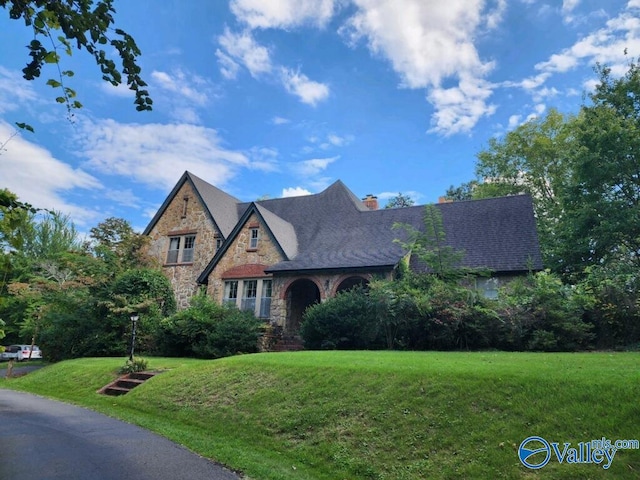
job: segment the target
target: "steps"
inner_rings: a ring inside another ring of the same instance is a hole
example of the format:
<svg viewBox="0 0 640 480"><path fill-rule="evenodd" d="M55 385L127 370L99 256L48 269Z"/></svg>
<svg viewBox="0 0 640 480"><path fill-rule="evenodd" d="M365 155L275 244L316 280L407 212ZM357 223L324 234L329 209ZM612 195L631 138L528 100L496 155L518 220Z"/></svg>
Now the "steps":
<svg viewBox="0 0 640 480"><path fill-rule="evenodd" d="M135 372L123 376L97 391L97 393L112 396L119 396L127 393L134 388L140 385L157 374L159 372Z"/></svg>
<svg viewBox="0 0 640 480"><path fill-rule="evenodd" d="M274 344L272 351L277 352L299 351L304 350L304 344L302 338L298 335L284 335Z"/></svg>

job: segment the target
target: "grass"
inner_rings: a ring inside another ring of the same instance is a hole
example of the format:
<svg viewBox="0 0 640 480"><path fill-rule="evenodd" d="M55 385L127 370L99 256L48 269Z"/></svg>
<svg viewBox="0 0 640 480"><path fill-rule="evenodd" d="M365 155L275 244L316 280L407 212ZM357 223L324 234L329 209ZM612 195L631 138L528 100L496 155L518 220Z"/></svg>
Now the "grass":
<svg viewBox="0 0 640 480"><path fill-rule="evenodd" d="M122 359L81 359L54 364L24 377L0 381L0 387L23 390L85 406L151 429L255 479L406 479L498 478L511 479L637 478L640 474L640 450L618 450L608 471L596 464L580 465L552 461L537 472L520 465L516 447L528 436L538 435L552 442L571 442L572 446L594 439L637 439L640 435L640 358L638 353L587 353L571 354L424 352L300 352L239 356L213 361L149 358L149 367L167 370L123 397L104 397L94 392L114 378L116 370L124 363Z"/></svg>

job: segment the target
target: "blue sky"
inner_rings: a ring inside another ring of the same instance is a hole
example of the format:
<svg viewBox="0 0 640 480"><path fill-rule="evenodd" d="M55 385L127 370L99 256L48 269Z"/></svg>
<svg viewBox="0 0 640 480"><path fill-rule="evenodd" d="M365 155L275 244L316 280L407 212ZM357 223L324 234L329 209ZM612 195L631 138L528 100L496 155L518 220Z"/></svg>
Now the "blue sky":
<svg viewBox="0 0 640 480"><path fill-rule="evenodd" d="M135 112L130 90L105 85L91 59L81 51L63 59L63 68L76 71L67 84L76 90L84 106L69 123L65 108L55 103L56 93L44 83L57 75L51 68L36 82L23 81L20 73L27 60L28 30L4 11L0 19L0 139L0 186L16 192L23 201L68 213L83 232L110 216L125 218L141 231L186 169L244 201L318 192L340 178L356 195L377 194L382 205L399 192L410 195L419 203L433 202L451 186L473 179L477 153L487 146L490 137L500 136L530 118L544 114L550 108L574 113L596 80L592 67L600 61L622 75L631 59L640 56L640 1L436 0L178 0L116 0L116 24L134 36L143 54L140 61L154 104L153 112ZM37 131L13 134L15 121L30 123Z"/></svg>

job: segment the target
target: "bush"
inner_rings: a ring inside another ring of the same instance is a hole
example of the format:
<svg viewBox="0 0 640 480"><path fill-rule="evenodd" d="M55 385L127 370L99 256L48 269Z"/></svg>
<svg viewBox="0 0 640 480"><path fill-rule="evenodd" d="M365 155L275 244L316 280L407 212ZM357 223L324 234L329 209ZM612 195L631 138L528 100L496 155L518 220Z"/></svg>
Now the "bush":
<svg viewBox="0 0 640 480"><path fill-rule="evenodd" d="M501 290L499 314L506 324L499 347L515 350L570 351L589 348L594 338L593 325L583 320L593 303L593 297L581 287L566 285L555 275L548 272L539 272L522 279L516 279Z"/></svg>
<svg viewBox="0 0 640 480"><path fill-rule="evenodd" d="M121 367L117 372L122 375L127 374L146 371L148 367L148 361L142 358L134 358L133 361L129 360L126 361L125 365Z"/></svg>
<svg viewBox="0 0 640 480"><path fill-rule="evenodd" d="M381 332L375 320L375 309L364 289L360 287L356 287L350 290L338 293L334 298L329 299L322 303L313 305L305 311L300 330L306 349L365 349L380 348L383 344L381 337Z"/></svg>
<svg viewBox="0 0 640 480"><path fill-rule="evenodd" d="M630 261L630 257L612 261L605 265L592 266L585 269L585 277L580 285L592 293L595 301L589 315L590 320L594 323L598 348L620 347L637 344L640 340L640 273L635 263Z"/></svg>
<svg viewBox="0 0 640 480"><path fill-rule="evenodd" d="M170 356L181 356L203 358L218 358L241 353L252 353L257 351L257 342L260 334L262 322L254 317L252 312L240 311L234 306L221 306L203 293L193 297L189 308L161 321L156 337L156 345L159 354Z"/></svg>

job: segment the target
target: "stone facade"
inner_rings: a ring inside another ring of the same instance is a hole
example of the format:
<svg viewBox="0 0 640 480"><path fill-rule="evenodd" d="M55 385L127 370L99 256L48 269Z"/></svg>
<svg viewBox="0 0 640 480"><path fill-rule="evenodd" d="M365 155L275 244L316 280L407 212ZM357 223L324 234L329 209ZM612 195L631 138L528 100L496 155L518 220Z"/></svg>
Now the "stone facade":
<svg viewBox="0 0 640 480"><path fill-rule="evenodd" d="M151 240L148 253L162 265L163 272L171 282L179 309L186 308L189 304L190 298L197 292L197 278L207 265L216 252L216 243L219 235L210 217L189 182L185 182L178 192L173 198L161 217L148 234ZM170 237L195 235L195 242L192 262L167 264L167 258L169 249Z"/></svg>
<svg viewBox="0 0 640 480"><path fill-rule="evenodd" d="M242 227L208 278L207 294L218 302L222 302L224 294L224 282L225 274L237 267L248 265L260 265L266 267L282 261L284 257L264 226L259 220L258 215L252 214ZM257 229L258 233L257 248L250 248L251 229ZM271 275L252 273L242 279L271 278ZM237 276L233 278L242 278Z"/></svg>

